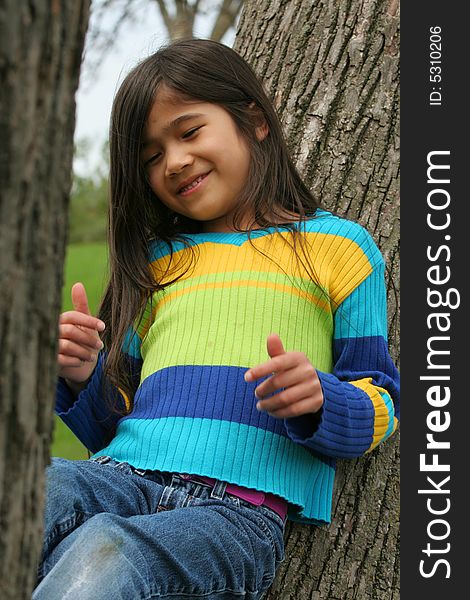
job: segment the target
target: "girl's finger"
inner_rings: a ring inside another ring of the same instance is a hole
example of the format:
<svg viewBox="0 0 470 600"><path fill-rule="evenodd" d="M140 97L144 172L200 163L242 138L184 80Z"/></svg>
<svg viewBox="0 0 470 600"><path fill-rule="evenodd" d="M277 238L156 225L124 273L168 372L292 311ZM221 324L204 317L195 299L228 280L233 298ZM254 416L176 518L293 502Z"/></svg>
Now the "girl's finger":
<svg viewBox="0 0 470 600"><path fill-rule="evenodd" d="M67 339L79 344L84 345L91 349L102 349L103 345L96 330L92 330L88 328L83 328L79 326L68 324L59 325L59 339Z"/></svg>
<svg viewBox="0 0 470 600"><path fill-rule="evenodd" d="M264 400L260 400L256 405L258 410L262 410L270 413L285 408L291 404L312 396L315 394L315 385L311 382L303 382L303 383L290 387Z"/></svg>
<svg viewBox="0 0 470 600"><path fill-rule="evenodd" d="M281 419L297 417L301 415L311 415L312 420L315 419L314 413L318 412L321 406L317 406L315 402L312 398L306 398L294 403L289 405L288 407L269 413L272 417Z"/></svg>
<svg viewBox="0 0 470 600"><path fill-rule="evenodd" d="M83 367L84 363L83 361L75 357L65 355L61 354L58 354L58 363L59 367Z"/></svg>
<svg viewBox="0 0 470 600"><path fill-rule="evenodd" d="M288 352L275 357L264 363L262 363L248 370L244 375L245 381L249 382L271 374L289 369L306 360L305 355L299 352Z"/></svg>
<svg viewBox="0 0 470 600"><path fill-rule="evenodd" d="M59 340L58 350L59 354L80 359L81 360L87 362L92 362L96 360L97 356L96 351L90 350L76 343L69 340Z"/></svg>
<svg viewBox="0 0 470 600"><path fill-rule="evenodd" d="M102 331L106 328L104 322L97 318L77 311L66 311L60 315L59 320L59 324L63 324L67 323L75 325L80 326L86 327L93 330Z"/></svg>
<svg viewBox="0 0 470 600"><path fill-rule="evenodd" d="M309 380L315 375L315 369L309 362L304 364L301 364L271 376L271 377L261 383L255 390L255 396L261 399L262 398L282 388L286 388Z"/></svg>
<svg viewBox="0 0 470 600"><path fill-rule="evenodd" d="M86 291L84 286L81 282L77 282L72 286L71 291L71 295L72 303L76 311L78 311L87 315L91 315L89 307L88 302Z"/></svg>

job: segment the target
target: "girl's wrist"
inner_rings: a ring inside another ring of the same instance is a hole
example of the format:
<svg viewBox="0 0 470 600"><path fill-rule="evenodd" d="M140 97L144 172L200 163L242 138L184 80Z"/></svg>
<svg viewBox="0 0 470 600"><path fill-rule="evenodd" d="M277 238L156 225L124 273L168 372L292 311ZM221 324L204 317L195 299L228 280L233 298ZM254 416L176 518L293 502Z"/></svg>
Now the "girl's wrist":
<svg viewBox="0 0 470 600"><path fill-rule="evenodd" d="M64 380L67 386L74 396L76 399L82 390L83 391L86 387L87 387L91 377L86 380L82 382L75 382L70 380L66 378L64 378Z"/></svg>

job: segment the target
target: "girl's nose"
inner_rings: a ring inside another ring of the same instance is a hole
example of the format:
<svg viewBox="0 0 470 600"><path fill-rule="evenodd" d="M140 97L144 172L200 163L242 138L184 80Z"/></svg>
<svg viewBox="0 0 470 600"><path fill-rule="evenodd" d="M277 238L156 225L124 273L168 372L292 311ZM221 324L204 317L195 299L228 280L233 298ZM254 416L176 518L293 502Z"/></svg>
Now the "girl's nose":
<svg viewBox="0 0 470 600"><path fill-rule="evenodd" d="M187 152L185 148L181 148L177 149L174 149L168 152L167 153L166 167L166 171L165 175L169 177L175 174L179 173L186 167L192 165L193 159L191 155Z"/></svg>

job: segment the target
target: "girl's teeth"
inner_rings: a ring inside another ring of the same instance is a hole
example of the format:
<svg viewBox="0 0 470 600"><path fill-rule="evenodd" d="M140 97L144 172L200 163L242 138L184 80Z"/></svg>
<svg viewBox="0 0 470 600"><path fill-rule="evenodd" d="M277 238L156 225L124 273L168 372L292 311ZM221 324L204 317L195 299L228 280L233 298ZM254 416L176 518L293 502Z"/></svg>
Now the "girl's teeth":
<svg viewBox="0 0 470 600"><path fill-rule="evenodd" d="M204 177L205 176L201 176L195 180L190 184L186 186L183 188L182 189L180 193L186 191L195 187Z"/></svg>

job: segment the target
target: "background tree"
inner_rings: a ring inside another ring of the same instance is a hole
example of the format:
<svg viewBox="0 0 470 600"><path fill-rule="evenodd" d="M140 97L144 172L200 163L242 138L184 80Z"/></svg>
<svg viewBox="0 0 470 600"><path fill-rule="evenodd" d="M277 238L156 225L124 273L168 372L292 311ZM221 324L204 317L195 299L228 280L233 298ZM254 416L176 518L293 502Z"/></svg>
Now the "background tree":
<svg viewBox="0 0 470 600"><path fill-rule="evenodd" d="M95 166L91 175L80 175L75 173L73 177L69 211L69 231L68 240L69 244L84 243L101 241L106 244L107 222L108 194L109 146L106 141L102 148L102 158L100 164ZM91 140L83 139L75 146L75 158L80 158L90 153ZM70 290L66 290L68 296Z"/></svg>
<svg viewBox="0 0 470 600"><path fill-rule="evenodd" d="M53 394L57 372L56 360L57 326L60 307L68 205L71 177L75 107L74 97L77 87L84 39L88 21L89 0L62 2L35 0L15 2L0 0L0 317L0 594L1 600L20 600L30 598L36 577L36 568L42 543L44 470L49 461L49 448L52 430Z"/></svg>
<svg viewBox="0 0 470 600"><path fill-rule="evenodd" d="M100 0L96 0L93 4L93 17L89 33L89 43L101 58L119 41L119 33L123 25L135 21L136 7L146 4L149 10L157 9L162 18L168 39L173 40L184 37L199 37L200 35L196 28L197 21L203 19L211 23L211 30L207 37L215 41L222 41L227 32L235 26L243 4L243 0ZM103 23L112 9L116 16L113 26L106 29Z"/></svg>
<svg viewBox="0 0 470 600"><path fill-rule="evenodd" d="M325 206L366 226L380 247L388 266L389 334L392 356L398 361L398 310L394 281L398 281L399 209L399 142L398 138L399 30L398 0L351 0L347 2L300 0L246 0L234 48L247 59L264 81L280 115L297 166L311 189ZM366 458L338 463L332 525L326 529L288 523L286 531L286 558L266 600L395 600L399 598L399 465L399 441L396 435Z"/></svg>

